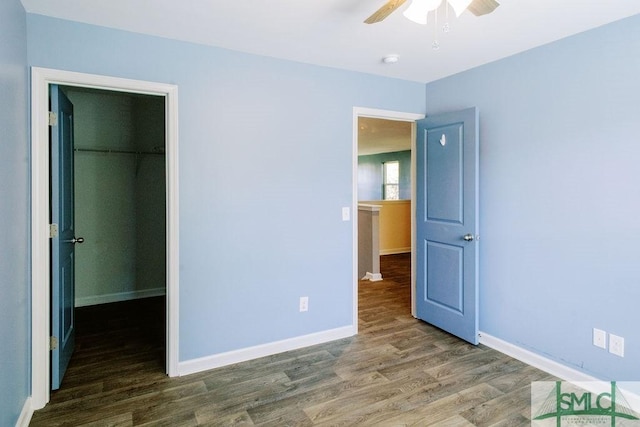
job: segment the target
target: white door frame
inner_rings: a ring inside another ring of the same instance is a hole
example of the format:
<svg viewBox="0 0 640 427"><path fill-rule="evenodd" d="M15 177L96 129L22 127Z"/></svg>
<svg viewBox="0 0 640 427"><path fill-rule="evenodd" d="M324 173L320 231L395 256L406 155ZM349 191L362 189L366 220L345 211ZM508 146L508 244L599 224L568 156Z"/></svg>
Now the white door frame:
<svg viewBox="0 0 640 427"><path fill-rule="evenodd" d="M426 118L424 114L410 113L360 107L353 107L352 181L353 190L352 213L353 269L353 323L356 334L358 330L358 285L359 281L358 272L358 118L363 117L412 122L411 141L411 170L410 174L411 184L411 264L412 268L411 275L411 312L415 318L415 246L416 242L415 235L415 223L416 175L416 159L415 155L416 145L416 130L415 121Z"/></svg>
<svg viewBox="0 0 640 427"><path fill-rule="evenodd" d="M178 196L178 88L174 85L118 78L42 68L32 67L31 72L31 294L32 305L31 310L32 340L31 346L32 408L39 409L45 406L50 396L50 289L49 190L50 173L49 168L49 132L48 121L49 99L49 84L55 84L161 96L165 96L166 174L166 197L167 215L166 234L167 278L166 289L167 313L166 336L166 371L169 376L178 376L179 338L178 319L179 243Z"/></svg>

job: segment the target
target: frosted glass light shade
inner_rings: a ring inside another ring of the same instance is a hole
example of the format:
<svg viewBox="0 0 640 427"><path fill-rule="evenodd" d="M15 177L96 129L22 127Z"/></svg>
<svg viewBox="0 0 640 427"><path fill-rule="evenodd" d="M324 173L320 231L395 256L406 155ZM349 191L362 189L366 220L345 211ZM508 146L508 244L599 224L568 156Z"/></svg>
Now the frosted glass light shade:
<svg viewBox="0 0 640 427"><path fill-rule="evenodd" d="M467 9L467 7L471 4L472 0L448 0L448 2L452 7L453 8L457 18L458 17Z"/></svg>
<svg viewBox="0 0 640 427"><path fill-rule="evenodd" d="M427 25L427 16L430 11L434 11L439 7L443 0L412 0L412 2L408 8L402 14L408 19L416 23L423 25Z"/></svg>

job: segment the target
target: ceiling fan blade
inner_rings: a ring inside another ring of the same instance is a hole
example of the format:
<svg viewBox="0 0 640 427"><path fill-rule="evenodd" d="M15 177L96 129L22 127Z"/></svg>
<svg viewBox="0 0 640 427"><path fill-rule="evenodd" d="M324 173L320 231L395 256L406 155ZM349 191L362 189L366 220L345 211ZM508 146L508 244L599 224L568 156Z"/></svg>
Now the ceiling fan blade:
<svg viewBox="0 0 640 427"><path fill-rule="evenodd" d="M406 2L406 0L389 0L389 1L364 21L364 23L371 24L379 22L383 20L389 16L393 12Z"/></svg>
<svg viewBox="0 0 640 427"><path fill-rule="evenodd" d="M498 1L492 0L473 0L469 6L468 5L468 10L472 13L477 16L481 16L493 12L499 5Z"/></svg>

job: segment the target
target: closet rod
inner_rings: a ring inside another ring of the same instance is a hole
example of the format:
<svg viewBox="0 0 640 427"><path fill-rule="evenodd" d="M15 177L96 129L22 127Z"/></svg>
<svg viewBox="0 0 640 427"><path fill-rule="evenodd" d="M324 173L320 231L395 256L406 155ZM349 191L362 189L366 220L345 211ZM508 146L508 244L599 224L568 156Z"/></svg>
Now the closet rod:
<svg viewBox="0 0 640 427"><path fill-rule="evenodd" d="M164 152L154 152L132 151L127 150L107 149L102 149L80 148L75 148L74 151L77 152L84 152L107 153L125 154L144 155L164 155Z"/></svg>

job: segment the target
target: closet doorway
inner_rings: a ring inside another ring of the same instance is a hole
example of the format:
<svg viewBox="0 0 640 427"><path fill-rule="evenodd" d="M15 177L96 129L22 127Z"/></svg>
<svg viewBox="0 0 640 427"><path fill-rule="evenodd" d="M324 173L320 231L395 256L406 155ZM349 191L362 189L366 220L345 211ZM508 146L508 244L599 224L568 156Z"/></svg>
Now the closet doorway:
<svg viewBox="0 0 640 427"><path fill-rule="evenodd" d="M178 353L179 311L179 229L178 140L178 86L170 84L44 68L31 67L31 121L32 125L31 164L31 229L31 284L32 307L31 311L32 329L31 357L32 369L32 408L37 409L44 407L51 397L51 351L54 341L51 335L51 244L55 230L50 221L51 208L50 203L51 178L50 171L50 149L49 138L51 133L50 88L54 85L85 88L157 96L164 100L165 135L166 237L166 268L165 345L165 373L171 376L179 375Z"/></svg>
<svg viewBox="0 0 640 427"><path fill-rule="evenodd" d="M60 85L60 89L73 106L73 206L75 235L82 238L74 245L75 263L73 330L78 354L75 366L82 365L86 352L99 353L104 361L102 369L106 378L111 370L126 371L128 360L138 357L157 358L154 364L160 371L165 364L166 248L166 216L165 97ZM64 386L63 371L52 378L52 389ZM72 368L67 383L81 382ZM57 373L57 366L52 366L52 373Z"/></svg>

